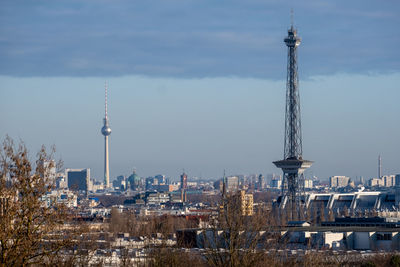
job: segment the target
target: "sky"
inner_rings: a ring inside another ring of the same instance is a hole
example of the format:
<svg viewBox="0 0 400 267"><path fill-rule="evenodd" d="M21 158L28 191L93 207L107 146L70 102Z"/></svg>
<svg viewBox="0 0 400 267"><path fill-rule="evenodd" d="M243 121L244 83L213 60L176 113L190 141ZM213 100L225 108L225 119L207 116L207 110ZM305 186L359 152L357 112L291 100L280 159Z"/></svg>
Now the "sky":
<svg viewBox="0 0 400 267"><path fill-rule="evenodd" d="M109 116L112 133L110 137L110 173L112 179L119 175L129 175L135 167L138 174L145 177L162 173L176 180L183 169L191 176L210 178L221 177L225 168L227 174L281 173L271 162L283 158L283 145L287 49L283 41L291 22L289 10L294 9L294 23L302 42L298 50L303 140L303 158L316 161L306 175L325 179L333 175L370 178L377 176L378 154L382 156L383 174L399 174L400 122L399 114L400 54L397 47L400 42L400 2L393 0L332 1L314 0L299 1L255 0L183 0L115 1L97 0L17 1L5 0L0 3L0 138L8 135L16 140L23 140L34 156L42 144L56 146L58 158L63 160L65 168L90 168L93 178L103 180L104 137L100 133L104 111L104 81L109 82Z"/></svg>

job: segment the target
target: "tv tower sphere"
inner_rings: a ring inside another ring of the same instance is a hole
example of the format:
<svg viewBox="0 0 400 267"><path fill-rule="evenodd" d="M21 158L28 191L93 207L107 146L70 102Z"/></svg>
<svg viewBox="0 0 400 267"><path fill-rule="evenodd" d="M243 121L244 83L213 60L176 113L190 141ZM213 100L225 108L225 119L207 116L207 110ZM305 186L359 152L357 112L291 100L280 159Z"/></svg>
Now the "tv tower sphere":
<svg viewBox="0 0 400 267"><path fill-rule="evenodd" d="M101 132L105 139L104 164L104 184L105 188L109 188L110 186L109 164L109 156L108 141L108 137L111 133L111 129L109 126L108 114L107 109L107 91L108 87L106 81L105 86L105 116L103 120L104 124L102 128L101 127Z"/></svg>
<svg viewBox="0 0 400 267"><path fill-rule="evenodd" d="M110 127L108 125L104 125L101 130L101 133L105 136L109 136L111 133L112 132Z"/></svg>

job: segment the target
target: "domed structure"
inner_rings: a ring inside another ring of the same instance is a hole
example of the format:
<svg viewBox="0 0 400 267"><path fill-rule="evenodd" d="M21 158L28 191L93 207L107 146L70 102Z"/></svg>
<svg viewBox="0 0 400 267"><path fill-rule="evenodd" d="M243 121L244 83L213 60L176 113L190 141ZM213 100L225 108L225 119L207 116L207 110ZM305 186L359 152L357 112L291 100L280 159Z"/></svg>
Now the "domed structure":
<svg viewBox="0 0 400 267"><path fill-rule="evenodd" d="M112 132L110 127L107 125L106 125L102 127L101 132L104 136L109 136L111 133Z"/></svg>
<svg viewBox="0 0 400 267"><path fill-rule="evenodd" d="M129 182L132 190L136 190L140 187L141 179L139 175L138 176L135 169L132 174L132 175L129 176L128 179Z"/></svg>

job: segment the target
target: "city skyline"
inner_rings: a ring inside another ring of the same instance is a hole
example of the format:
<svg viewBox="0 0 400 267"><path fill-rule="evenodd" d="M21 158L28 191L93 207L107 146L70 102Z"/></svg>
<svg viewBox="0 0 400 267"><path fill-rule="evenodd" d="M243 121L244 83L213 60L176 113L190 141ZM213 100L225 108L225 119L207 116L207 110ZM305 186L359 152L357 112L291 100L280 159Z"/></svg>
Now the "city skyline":
<svg viewBox="0 0 400 267"><path fill-rule="evenodd" d="M247 5L236 1L231 7L223 3L214 8L189 4L180 6L181 15L171 16L172 8L149 10L145 3L137 6L145 14L161 14L166 24L144 24L130 31L128 25L135 22L137 17L122 16L111 25L117 30L113 36L108 25L109 19L77 29L72 21L88 22L87 11L94 7L94 14L101 14L108 7L91 3L66 2L50 5L39 5L24 19L29 7L18 7L6 0L2 10L15 11L16 18L12 18L4 11L0 15L4 22L0 28L3 37L0 70L2 127L0 134L23 140L34 153L43 145L55 144L66 168L91 168L96 180L102 180L103 166L102 137L98 134L104 79L109 81L113 131L110 158L111 182L118 174L128 175L135 166L140 176L150 176L161 172L177 180L184 167L190 176L221 178L224 168L229 174L250 173L281 173L271 162L282 158L286 55L282 42L290 23L289 16L290 4L262 3L251 0ZM319 162L307 172L325 179L333 175L375 177L377 173L377 156L382 155L382 175L400 173L398 158L400 126L397 107L400 79L399 55L394 45L399 37L395 34L399 20L394 11L400 5L393 1L383 4L373 1L363 5L335 3L308 1L304 6L294 5L296 26L303 39L302 49L299 54L304 156ZM210 10L216 15L209 23L201 24L184 15L191 10L197 10L195 17L206 16ZM86 43L65 43L65 36L80 37L86 33ZM255 15L247 24L243 20L247 15L229 16L228 12L236 15L240 7L246 7L245 14ZM46 35L47 30L65 29L64 34ZM119 11L124 4L133 9L127 2L122 1L110 14ZM55 20L58 15L72 30ZM63 50L52 58L53 48ZM120 51L137 56L121 57ZM165 47L154 46L165 39ZM194 28L192 35L186 35L190 27ZM257 7L269 14L267 19ZM27 24L28 19L35 21L31 26ZM96 46L92 54L88 48ZM342 19L334 22L335 16ZM356 46L360 41L364 47Z"/></svg>

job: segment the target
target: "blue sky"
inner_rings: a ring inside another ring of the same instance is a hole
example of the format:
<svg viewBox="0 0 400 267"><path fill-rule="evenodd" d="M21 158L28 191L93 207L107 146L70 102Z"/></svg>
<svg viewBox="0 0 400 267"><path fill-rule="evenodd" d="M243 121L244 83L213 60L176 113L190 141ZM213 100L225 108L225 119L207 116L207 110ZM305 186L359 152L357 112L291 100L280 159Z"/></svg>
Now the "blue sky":
<svg viewBox="0 0 400 267"><path fill-rule="evenodd" d="M1 1L0 6L0 86L1 137L7 134L16 139L23 139L33 152L43 144L55 144L66 168L90 167L94 176L101 179L103 165L103 138L100 133L103 114L104 80L109 80L110 120L113 131L110 140L111 176L130 173L134 166L142 176L164 173L175 179L184 167L192 176L219 177L225 168L228 173L279 173L271 162L283 156L283 140L286 61L286 48L282 40L290 23L290 8L294 9L294 22L303 41L299 49L299 67L302 110L304 157L316 161L309 173L326 179L329 175L376 176L378 154L382 155L384 173L400 173L400 163L398 159L400 127L399 111L400 55L396 47L399 42L400 1L264 1L253 0L243 1L157 0L151 1Z"/></svg>

